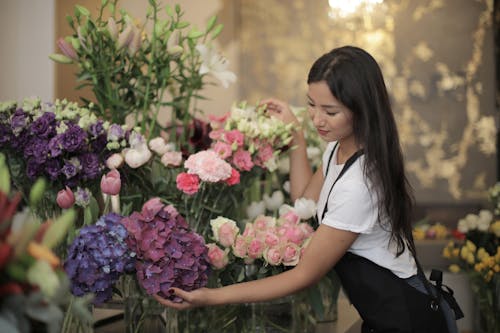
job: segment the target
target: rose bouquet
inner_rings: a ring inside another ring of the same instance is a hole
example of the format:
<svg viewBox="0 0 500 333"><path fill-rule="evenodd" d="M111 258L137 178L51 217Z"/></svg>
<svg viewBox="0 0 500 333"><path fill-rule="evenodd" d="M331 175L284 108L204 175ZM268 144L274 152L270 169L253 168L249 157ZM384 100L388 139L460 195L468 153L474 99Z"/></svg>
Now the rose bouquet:
<svg viewBox="0 0 500 333"><path fill-rule="evenodd" d="M443 249L443 256L452 262L449 268L451 272L465 272L470 279L472 290L475 296L479 310L478 327L486 332L498 332L500 329L500 321L498 315L500 307L500 220L495 218L491 211L487 210L482 210L477 214L469 214L458 222L458 229L455 235L455 239L449 242L447 246ZM495 209L498 207L495 202Z"/></svg>

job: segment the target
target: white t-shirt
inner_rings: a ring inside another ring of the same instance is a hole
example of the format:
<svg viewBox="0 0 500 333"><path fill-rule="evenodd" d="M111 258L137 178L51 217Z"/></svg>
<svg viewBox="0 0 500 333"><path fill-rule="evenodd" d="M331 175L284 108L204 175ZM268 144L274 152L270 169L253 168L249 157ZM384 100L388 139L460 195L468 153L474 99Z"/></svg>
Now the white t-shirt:
<svg viewBox="0 0 500 333"><path fill-rule="evenodd" d="M408 248L397 258L396 242L390 242L390 225L385 217L380 223L378 220L378 195L371 187L369 180L365 178L363 171L364 155L359 157L335 184L328 199L328 208L323 220L321 220L326 201L332 185L340 173L344 165L337 164L337 148L332 157L330 167L327 175L325 175L331 152L336 142L330 142L323 155L323 175L326 177L319 197L317 210L319 222L328 226L360 234L348 251L366 258L379 265L388 269L401 278L407 278L417 273L416 264Z"/></svg>

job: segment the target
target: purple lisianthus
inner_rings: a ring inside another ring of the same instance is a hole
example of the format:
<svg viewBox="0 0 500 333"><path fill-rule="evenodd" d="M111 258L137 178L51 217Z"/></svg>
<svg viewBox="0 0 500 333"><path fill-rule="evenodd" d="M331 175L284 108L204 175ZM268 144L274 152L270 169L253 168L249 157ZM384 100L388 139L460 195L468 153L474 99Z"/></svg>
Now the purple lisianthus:
<svg viewBox="0 0 500 333"><path fill-rule="evenodd" d="M127 234L126 229L120 224L121 216L115 213L111 213L101 217L96 224L83 227L78 235L69 247L68 256L64 264L64 268L71 282L71 292L77 296L82 296L88 293L94 293L95 297L93 301L94 304L100 304L108 300L112 297L112 288L122 274L132 273L134 269L135 254L130 251L125 241Z"/></svg>
<svg viewBox="0 0 500 333"><path fill-rule="evenodd" d="M205 286L208 281L209 268L207 250L203 237L189 230L188 224L172 205L167 206L161 203L159 198L154 198L145 203L140 213L135 212L128 217L123 218L121 222L126 228L129 234L127 241L131 250L137 254L136 269L136 274L140 285L145 289L148 294L157 294L178 301L179 299L171 297L168 292L169 288L176 287L186 290L193 290Z"/></svg>
<svg viewBox="0 0 500 333"><path fill-rule="evenodd" d="M63 167L61 171L65 175L67 179L69 179L76 176L81 169L81 164L78 158L74 157L69 160L65 160L64 163Z"/></svg>
<svg viewBox="0 0 500 333"><path fill-rule="evenodd" d="M89 131L90 135L92 138L96 138L105 132L102 119L97 121L89 126Z"/></svg>
<svg viewBox="0 0 500 333"><path fill-rule="evenodd" d="M78 205L82 207L87 207L90 203L91 197L92 195L89 189L85 188L82 188L78 187L75 193L75 201L76 205Z"/></svg>
<svg viewBox="0 0 500 333"><path fill-rule="evenodd" d="M81 150L86 143L87 138L87 134L82 128L75 124L69 123L67 129L62 135L61 140L61 144L63 149L69 152L75 152Z"/></svg>
<svg viewBox="0 0 500 333"><path fill-rule="evenodd" d="M27 121L28 120L26 114L23 110L19 108L14 113L11 118L11 127L12 131L16 136L26 127Z"/></svg>
<svg viewBox="0 0 500 333"><path fill-rule="evenodd" d="M3 147L11 140L12 132L10 128L10 127L5 124L0 123L0 147Z"/></svg>
<svg viewBox="0 0 500 333"><path fill-rule="evenodd" d="M45 170L46 172L49 176L50 180L54 181L58 178L62 171L61 162L57 159L48 159L46 162L45 166Z"/></svg>
<svg viewBox="0 0 500 333"><path fill-rule="evenodd" d="M102 166L97 154L93 153L86 153L79 157L81 164L81 169L83 173L83 180L90 180L98 178L101 174Z"/></svg>
<svg viewBox="0 0 500 333"><path fill-rule="evenodd" d="M34 180L40 176L44 167L44 165L39 163L33 158L29 158L26 163L26 173L28 177L30 180Z"/></svg>
<svg viewBox="0 0 500 333"><path fill-rule="evenodd" d="M46 112L33 122L30 127L30 131L34 136L42 138L48 138L55 134L55 128L54 126L56 122L55 118L55 114L50 112Z"/></svg>
<svg viewBox="0 0 500 333"><path fill-rule="evenodd" d="M121 126L117 124L111 124L108 130L108 134L107 137L108 141L117 141L122 139L123 137L124 139L125 132Z"/></svg>

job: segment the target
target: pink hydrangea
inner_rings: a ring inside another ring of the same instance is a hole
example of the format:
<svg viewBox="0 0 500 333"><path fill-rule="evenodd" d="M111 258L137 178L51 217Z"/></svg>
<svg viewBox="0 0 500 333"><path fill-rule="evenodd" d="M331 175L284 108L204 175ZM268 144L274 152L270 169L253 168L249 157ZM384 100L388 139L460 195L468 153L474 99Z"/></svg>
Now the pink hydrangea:
<svg viewBox="0 0 500 333"><path fill-rule="evenodd" d="M190 155L184 164L190 174L196 174L202 181L214 183L228 179L232 173L232 169L231 165L219 157L215 151L211 150L206 150Z"/></svg>

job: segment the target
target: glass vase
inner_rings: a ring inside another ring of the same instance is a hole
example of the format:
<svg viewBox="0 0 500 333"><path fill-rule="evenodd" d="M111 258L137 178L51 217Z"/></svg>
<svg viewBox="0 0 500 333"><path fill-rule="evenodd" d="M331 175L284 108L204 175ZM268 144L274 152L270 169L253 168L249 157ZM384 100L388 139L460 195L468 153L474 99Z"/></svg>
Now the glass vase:
<svg viewBox="0 0 500 333"><path fill-rule="evenodd" d="M167 323L165 315L165 307L158 303L154 298L147 296L142 297L138 295L139 296L130 296L125 299L124 304L124 321L127 333L154 333L167 332Z"/></svg>

